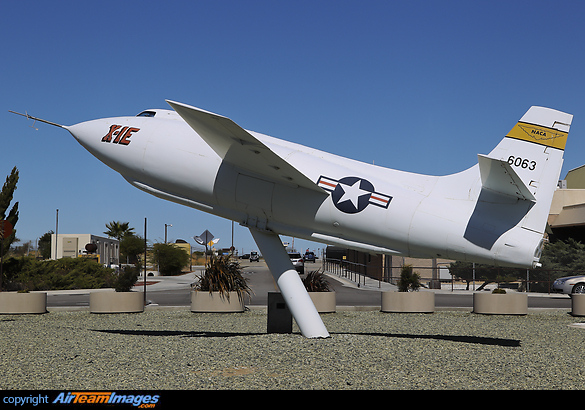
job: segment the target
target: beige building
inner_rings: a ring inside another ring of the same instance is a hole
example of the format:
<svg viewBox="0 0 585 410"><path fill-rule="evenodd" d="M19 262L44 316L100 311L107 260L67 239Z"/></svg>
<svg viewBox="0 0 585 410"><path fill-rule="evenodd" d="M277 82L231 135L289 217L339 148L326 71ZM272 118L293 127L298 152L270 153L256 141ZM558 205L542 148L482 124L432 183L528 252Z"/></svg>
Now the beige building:
<svg viewBox="0 0 585 410"><path fill-rule="evenodd" d="M565 178L561 183L561 188L574 189L585 189L585 165L576 168L569 171L568 172Z"/></svg>
<svg viewBox="0 0 585 410"><path fill-rule="evenodd" d="M117 265L119 261L119 241L116 239L87 234L52 234L51 239L51 259L71 258L80 257L90 257L105 265Z"/></svg>
<svg viewBox="0 0 585 410"><path fill-rule="evenodd" d="M563 240L570 237L578 241L585 242L585 165L568 171L564 180L559 182L559 187L554 195L548 220L551 237Z"/></svg>

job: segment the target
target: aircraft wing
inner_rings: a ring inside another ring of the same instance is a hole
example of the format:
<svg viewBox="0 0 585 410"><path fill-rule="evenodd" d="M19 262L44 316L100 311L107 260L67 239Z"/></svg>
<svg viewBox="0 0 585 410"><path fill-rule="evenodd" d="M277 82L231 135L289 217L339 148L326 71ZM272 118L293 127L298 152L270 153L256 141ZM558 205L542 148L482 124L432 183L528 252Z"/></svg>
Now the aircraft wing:
<svg viewBox="0 0 585 410"><path fill-rule="evenodd" d="M275 153L259 140L230 119L195 107L172 101L166 101L216 153L224 160L242 169L251 171L262 176L268 180L283 183L294 184L322 193L326 193L319 186L290 164Z"/></svg>

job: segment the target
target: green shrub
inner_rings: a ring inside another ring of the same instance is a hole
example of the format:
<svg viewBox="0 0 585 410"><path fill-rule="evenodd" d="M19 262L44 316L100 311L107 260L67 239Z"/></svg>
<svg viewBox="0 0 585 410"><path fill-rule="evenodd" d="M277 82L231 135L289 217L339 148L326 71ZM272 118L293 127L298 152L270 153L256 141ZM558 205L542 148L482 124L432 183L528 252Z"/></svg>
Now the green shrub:
<svg viewBox="0 0 585 410"><path fill-rule="evenodd" d="M159 268L159 272L163 275L176 275L181 274L182 269L189 266L190 255L185 250L171 244L158 243L153 246L154 260Z"/></svg>
<svg viewBox="0 0 585 410"><path fill-rule="evenodd" d="M137 280L140 270L138 266L132 265L134 266L126 266L121 268L117 274L115 274L114 284L114 288L116 292L127 292L131 291Z"/></svg>
<svg viewBox="0 0 585 410"><path fill-rule="evenodd" d="M57 260L46 260L40 261L30 257L10 258L4 263L5 284L4 289L15 291L56 290L79 289L92 289L106 287L112 287L115 279L113 270L105 267L93 260L82 258L65 258Z"/></svg>
<svg viewBox="0 0 585 410"><path fill-rule="evenodd" d="M414 272L413 271L412 265L404 265L401 270L401 274L400 279L398 282L398 288L399 292L419 291L417 290L421 287L420 281L420 275Z"/></svg>

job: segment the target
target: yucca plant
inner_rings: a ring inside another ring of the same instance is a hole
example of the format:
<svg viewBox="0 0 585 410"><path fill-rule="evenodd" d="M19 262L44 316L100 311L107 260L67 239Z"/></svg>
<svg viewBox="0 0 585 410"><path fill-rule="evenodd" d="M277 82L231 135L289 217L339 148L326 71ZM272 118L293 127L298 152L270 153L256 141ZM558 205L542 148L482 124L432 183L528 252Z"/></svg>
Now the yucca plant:
<svg viewBox="0 0 585 410"><path fill-rule="evenodd" d="M305 287L308 292L330 292L330 287L325 275L321 270L316 270L308 273L304 279L303 278L303 283Z"/></svg>
<svg viewBox="0 0 585 410"><path fill-rule="evenodd" d="M242 300L245 294L250 295L252 291L247 282L247 279L242 276L241 268L238 262L230 258L230 255L218 256L212 255L208 261L204 273L198 277L199 281L195 288L200 291L219 292L220 296L229 299L230 292L235 291L240 301Z"/></svg>

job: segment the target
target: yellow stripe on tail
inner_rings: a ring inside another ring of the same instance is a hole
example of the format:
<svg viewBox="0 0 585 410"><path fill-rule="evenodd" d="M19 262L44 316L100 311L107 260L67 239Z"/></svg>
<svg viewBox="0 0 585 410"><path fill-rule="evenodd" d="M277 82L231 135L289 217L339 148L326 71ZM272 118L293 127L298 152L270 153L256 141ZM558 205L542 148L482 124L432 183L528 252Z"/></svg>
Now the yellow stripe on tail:
<svg viewBox="0 0 585 410"><path fill-rule="evenodd" d="M507 137L523 140L539 144L556 148L561 150L565 149L568 133L551 128L546 127L522 122L518 122L507 135Z"/></svg>

